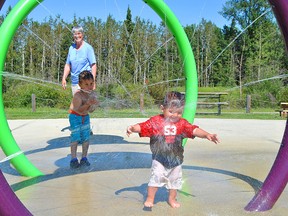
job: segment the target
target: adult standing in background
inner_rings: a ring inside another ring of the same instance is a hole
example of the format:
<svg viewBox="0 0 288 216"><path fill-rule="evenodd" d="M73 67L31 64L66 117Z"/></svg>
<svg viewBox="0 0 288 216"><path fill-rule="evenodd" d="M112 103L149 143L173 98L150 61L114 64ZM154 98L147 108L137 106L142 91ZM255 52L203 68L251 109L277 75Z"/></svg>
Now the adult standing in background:
<svg viewBox="0 0 288 216"><path fill-rule="evenodd" d="M96 62L96 58L93 47L91 45L84 41L84 34L83 29L81 26L77 26L72 28L73 38L74 38L74 42L69 48L68 54L64 70L62 81L62 86L65 91L67 85L66 80L70 72L71 74L71 84L72 92L73 96L74 94L79 88L78 81L79 83L79 74L83 71L87 70L92 72L94 79L94 90L96 87L96 73L97 69Z"/></svg>

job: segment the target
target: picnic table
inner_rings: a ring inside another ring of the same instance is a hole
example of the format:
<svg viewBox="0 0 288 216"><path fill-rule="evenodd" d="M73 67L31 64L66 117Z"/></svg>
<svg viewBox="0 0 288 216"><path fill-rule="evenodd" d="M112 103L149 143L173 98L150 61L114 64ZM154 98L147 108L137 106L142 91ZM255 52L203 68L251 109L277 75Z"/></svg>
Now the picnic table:
<svg viewBox="0 0 288 216"><path fill-rule="evenodd" d="M288 109L288 102L281 102L280 104L280 108L282 109L278 110L275 111L278 111L281 117L287 117Z"/></svg>
<svg viewBox="0 0 288 216"><path fill-rule="evenodd" d="M198 92L198 96L197 107L201 106L202 107L206 107L208 108L217 106L217 112L201 112L196 114L212 114L221 115L221 110L223 105L229 105L229 103L225 101L221 101L222 96L224 95L228 95L228 92ZM185 92L182 92L180 93L185 94Z"/></svg>
<svg viewBox="0 0 288 216"><path fill-rule="evenodd" d="M206 112L202 112L197 114L212 114L221 115L221 107L224 105L229 105L229 103L227 102L221 101L221 96L226 95L228 95L228 92L198 92L198 99L197 106L207 106L205 107L217 106L217 108L218 108L216 113Z"/></svg>

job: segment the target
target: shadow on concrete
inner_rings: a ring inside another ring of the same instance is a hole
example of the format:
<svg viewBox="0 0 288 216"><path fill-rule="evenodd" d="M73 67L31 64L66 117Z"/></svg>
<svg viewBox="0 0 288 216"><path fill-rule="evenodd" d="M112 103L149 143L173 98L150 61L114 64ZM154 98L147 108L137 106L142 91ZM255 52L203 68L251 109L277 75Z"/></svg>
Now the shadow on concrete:
<svg viewBox="0 0 288 216"><path fill-rule="evenodd" d="M78 169L70 169L69 165L70 159L70 155L68 155L55 161L55 165L59 168L54 171L54 173L28 179L10 186L15 191L43 182L59 178L75 175L80 175L86 173L105 171L128 169L151 169L151 153L131 152L111 152L89 153L89 160L92 166L86 167L82 167ZM255 193L258 192L262 185L262 182L249 176L238 173L225 170L206 167L183 165L183 170L194 170L227 175L241 180L247 183L254 189ZM124 144L148 144L144 142L137 142L139 143L125 141L122 136L108 135L92 135L90 141L91 145L111 145L115 144L119 145ZM70 147L70 137L60 137L62 138L57 138L47 141L48 145L43 148L35 149L25 152L26 155L62 148ZM141 184L143 185L127 188L123 188L115 192L115 195L119 195L125 191L134 191L142 194L144 200L147 196L146 192L147 184ZM155 202L167 202L167 191L165 188L161 188L157 193L157 197L155 198ZM13 175L19 175L17 171L10 166L9 161L8 161L1 164L1 170ZM179 193L183 193L184 195L193 197L194 196L184 191L179 191ZM230 182L230 179L225 180Z"/></svg>
<svg viewBox="0 0 288 216"><path fill-rule="evenodd" d="M105 145L124 144L148 144L146 143L142 142L136 143L138 142L133 142L133 143L125 141L123 137L122 136L110 135L92 135L90 138L90 146L95 145ZM66 137L64 137L52 139L47 141L47 146L43 148L35 149L25 152L25 156L26 155L37 153L44 151L62 148L65 148L70 147L70 136Z"/></svg>
<svg viewBox="0 0 288 216"><path fill-rule="evenodd" d="M113 145L117 144L118 145L125 144L129 144L133 145L138 144L148 144L144 142L126 142L122 136L110 135L92 135L90 138L90 146L95 145ZM46 151L63 148L69 148L70 146L70 136L66 137L62 137L49 140L47 142L48 145L42 148L35 149L31 150L25 152L25 155L29 155ZM22 176L11 166L9 161L5 162L1 163L1 169L3 173L7 173L8 174L18 176ZM89 156L90 158L90 153Z"/></svg>
<svg viewBox="0 0 288 216"><path fill-rule="evenodd" d="M150 169L151 165L151 153L129 152L103 152L101 153L93 153L89 155L91 166L83 168L75 169L70 169L69 165L70 157L62 158L56 161L55 163L59 168L53 174L49 174L42 176L36 177L11 185L11 188L15 191L43 182L59 178L75 175L81 175L81 174L99 171L106 171L128 169ZM262 182L256 179L249 176L238 173L225 170L206 167L183 165L183 170L192 170L203 171L213 173L221 174L236 178L241 180L247 183L254 189L255 193L261 188ZM115 192L115 195L119 195L125 191L134 191L139 193L143 195L143 201L147 195L146 192L147 184L142 184L142 185L133 187L123 188ZM162 202L167 200L167 192L165 187L157 192L157 198L154 202ZM194 196L184 191L178 191L186 196L194 197ZM228 179L225 181L229 181L232 179Z"/></svg>
<svg viewBox="0 0 288 216"><path fill-rule="evenodd" d="M128 192L136 192L140 193L143 197L143 201L146 200L147 194L147 190L148 184L146 183L139 186L132 187L126 188L121 189L116 191L115 194L121 196L121 193ZM157 192L154 200L154 204L156 204L159 202L167 202L169 190L168 190L164 187L160 187ZM188 193L181 190L179 190L178 193L188 197L196 197L193 195ZM146 211L151 211L151 208L145 208L144 206L143 210Z"/></svg>

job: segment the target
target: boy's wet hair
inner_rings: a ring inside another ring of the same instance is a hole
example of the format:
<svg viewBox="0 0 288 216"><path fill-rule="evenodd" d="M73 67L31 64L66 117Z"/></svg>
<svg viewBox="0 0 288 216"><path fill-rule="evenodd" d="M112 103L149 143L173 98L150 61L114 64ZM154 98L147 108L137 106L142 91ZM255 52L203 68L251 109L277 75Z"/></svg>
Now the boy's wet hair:
<svg viewBox="0 0 288 216"><path fill-rule="evenodd" d="M165 96L163 103L164 108L168 108L171 107L180 108L184 106L184 103L185 95L179 92L175 91L170 91L172 92L168 92Z"/></svg>
<svg viewBox="0 0 288 216"><path fill-rule="evenodd" d="M79 75L79 82L84 81L82 80L87 80L94 79L93 75L90 71L84 70L86 71L82 71Z"/></svg>

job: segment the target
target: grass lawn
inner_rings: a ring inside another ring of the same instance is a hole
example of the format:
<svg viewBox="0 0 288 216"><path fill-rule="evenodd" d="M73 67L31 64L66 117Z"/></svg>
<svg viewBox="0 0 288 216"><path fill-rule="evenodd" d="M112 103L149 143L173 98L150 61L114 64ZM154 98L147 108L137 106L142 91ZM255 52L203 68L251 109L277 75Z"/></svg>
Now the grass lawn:
<svg viewBox="0 0 288 216"><path fill-rule="evenodd" d="M281 120L286 119L279 116L279 112L275 112L275 110L263 109L251 110L251 113L246 113L245 109L241 110L233 109L223 109L221 115L209 114L199 114L197 113L210 112L216 113L218 111L215 109L207 110L201 109L197 109L197 112L195 118L205 118L240 119L262 119ZM36 112L32 112L31 108L8 108L4 110L8 120L19 119L47 119L68 118L68 111L63 109L49 108L37 108ZM153 115L160 113L160 111L158 108L152 109L146 109L142 112L138 109L104 109L102 108L97 110L91 114L91 118L148 118Z"/></svg>

